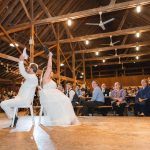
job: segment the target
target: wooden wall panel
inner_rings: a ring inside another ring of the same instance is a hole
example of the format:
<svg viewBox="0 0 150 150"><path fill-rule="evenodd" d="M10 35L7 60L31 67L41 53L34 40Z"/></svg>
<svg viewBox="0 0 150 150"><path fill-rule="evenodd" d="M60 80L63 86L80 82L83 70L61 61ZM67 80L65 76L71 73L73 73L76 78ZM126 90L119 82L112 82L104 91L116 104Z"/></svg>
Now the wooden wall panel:
<svg viewBox="0 0 150 150"><path fill-rule="evenodd" d="M109 87L112 87L114 83L114 82L118 81L118 82L122 83L123 86L140 86L140 83L143 78L147 78L150 76L146 75L139 75L135 76L129 76L115 77L101 78L96 78L94 79L98 81L100 85L103 83L107 83L105 84ZM91 86L91 83L92 79L90 79L88 80L87 78L86 82L88 86Z"/></svg>

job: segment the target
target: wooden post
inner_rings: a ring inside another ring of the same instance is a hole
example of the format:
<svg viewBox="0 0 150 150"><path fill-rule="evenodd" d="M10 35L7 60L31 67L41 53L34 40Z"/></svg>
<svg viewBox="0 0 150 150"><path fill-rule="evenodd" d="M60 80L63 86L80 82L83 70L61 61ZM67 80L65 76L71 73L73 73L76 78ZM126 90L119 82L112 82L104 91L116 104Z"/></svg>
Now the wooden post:
<svg viewBox="0 0 150 150"><path fill-rule="evenodd" d="M31 30L31 35L29 43L30 45L30 62L34 62L34 25L32 23Z"/></svg>
<svg viewBox="0 0 150 150"><path fill-rule="evenodd" d="M74 87L76 84L76 79L75 66L75 52L73 47L72 52L72 68L73 82Z"/></svg>
<svg viewBox="0 0 150 150"><path fill-rule="evenodd" d="M93 81L93 69L91 65L90 68L91 78Z"/></svg>
<svg viewBox="0 0 150 150"><path fill-rule="evenodd" d="M83 54L83 70L84 76L83 79L85 85L86 83L86 74L85 65L85 61L84 52Z"/></svg>
<svg viewBox="0 0 150 150"><path fill-rule="evenodd" d="M59 39L59 24L57 27L57 83L60 84L60 52Z"/></svg>

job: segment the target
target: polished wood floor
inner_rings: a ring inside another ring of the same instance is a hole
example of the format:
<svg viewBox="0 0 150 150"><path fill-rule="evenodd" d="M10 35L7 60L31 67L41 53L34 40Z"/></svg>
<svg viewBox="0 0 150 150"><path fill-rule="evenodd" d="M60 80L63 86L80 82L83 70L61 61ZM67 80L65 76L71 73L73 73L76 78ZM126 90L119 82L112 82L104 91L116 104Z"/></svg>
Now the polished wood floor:
<svg viewBox="0 0 150 150"><path fill-rule="evenodd" d="M30 117L21 117L17 125L16 129L3 128L9 125L9 122L3 114L0 114L0 150L59 150L150 150L150 118L142 117L120 117L116 116L112 117L103 117L99 116L93 117L80 117L81 125L77 126L63 127L48 127L35 125L33 128ZM38 119L36 117L36 122Z"/></svg>

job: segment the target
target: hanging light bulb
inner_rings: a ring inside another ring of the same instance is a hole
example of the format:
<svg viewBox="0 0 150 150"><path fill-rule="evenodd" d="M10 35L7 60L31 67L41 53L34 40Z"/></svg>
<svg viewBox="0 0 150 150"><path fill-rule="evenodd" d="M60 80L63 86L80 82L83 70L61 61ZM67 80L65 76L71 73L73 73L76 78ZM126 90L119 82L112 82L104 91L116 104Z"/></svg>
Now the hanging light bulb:
<svg viewBox="0 0 150 150"><path fill-rule="evenodd" d="M82 75L84 75L83 71L81 74Z"/></svg>
<svg viewBox="0 0 150 150"><path fill-rule="evenodd" d="M104 63L107 61L104 59L101 61Z"/></svg>
<svg viewBox="0 0 150 150"><path fill-rule="evenodd" d="M139 51L140 50L140 46L138 44L136 47L136 51Z"/></svg>
<svg viewBox="0 0 150 150"><path fill-rule="evenodd" d="M139 4L136 8L137 13L140 13L141 11L141 6Z"/></svg>
<svg viewBox="0 0 150 150"><path fill-rule="evenodd" d="M60 65L61 67L65 65L63 64L62 62Z"/></svg>
<svg viewBox="0 0 150 150"><path fill-rule="evenodd" d="M136 56L137 61L139 58L139 56Z"/></svg>
<svg viewBox="0 0 150 150"><path fill-rule="evenodd" d="M85 43L87 45L89 45L89 40L86 40Z"/></svg>
<svg viewBox="0 0 150 150"><path fill-rule="evenodd" d="M141 34L138 32L136 34L137 39L138 38L139 38Z"/></svg>
<svg viewBox="0 0 150 150"><path fill-rule="evenodd" d="M72 20L70 19L67 20L67 25L70 26L72 25Z"/></svg>
<svg viewBox="0 0 150 150"><path fill-rule="evenodd" d="M99 54L99 52L95 52L95 55L98 56Z"/></svg>
<svg viewBox="0 0 150 150"><path fill-rule="evenodd" d="M83 78L83 76L80 76L80 78Z"/></svg>
<svg viewBox="0 0 150 150"><path fill-rule="evenodd" d="M17 43L15 43L15 45L12 43L8 44L12 47L16 47L14 46L18 47L20 45Z"/></svg>

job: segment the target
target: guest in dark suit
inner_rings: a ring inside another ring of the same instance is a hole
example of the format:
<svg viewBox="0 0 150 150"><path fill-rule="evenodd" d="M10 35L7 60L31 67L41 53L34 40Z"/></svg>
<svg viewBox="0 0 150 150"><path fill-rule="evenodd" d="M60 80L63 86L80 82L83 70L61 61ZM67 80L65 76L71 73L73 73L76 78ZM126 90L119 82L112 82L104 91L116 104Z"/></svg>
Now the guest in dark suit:
<svg viewBox="0 0 150 150"><path fill-rule="evenodd" d="M101 86L101 89L104 95L105 96L109 96L109 93L110 91L107 87L105 83L104 82Z"/></svg>
<svg viewBox="0 0 150 150"><path fill-rule="evenodd" d="M148 80L146 79L142 79L141 82L142 87L138 92L135 99L135 115L141 115L150 116L150 87L148 85Z"/></svg>

